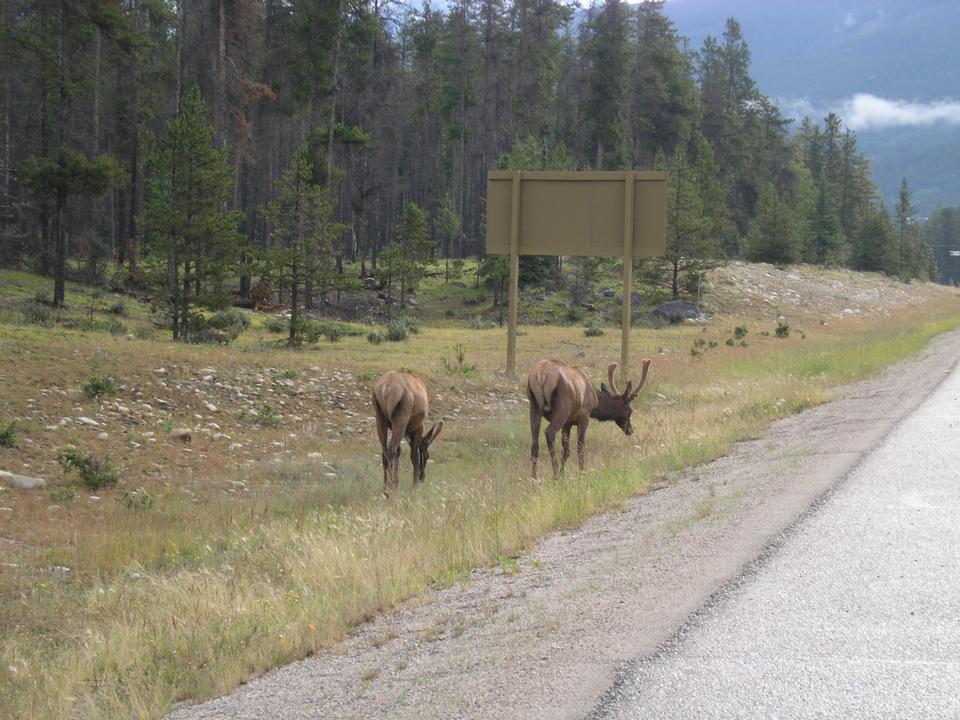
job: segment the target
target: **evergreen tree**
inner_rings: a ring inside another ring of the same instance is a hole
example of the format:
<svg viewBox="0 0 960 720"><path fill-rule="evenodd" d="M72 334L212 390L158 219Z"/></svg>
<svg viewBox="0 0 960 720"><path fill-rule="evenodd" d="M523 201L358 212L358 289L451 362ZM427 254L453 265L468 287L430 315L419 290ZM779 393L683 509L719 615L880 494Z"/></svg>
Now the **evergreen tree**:
<svg viewBox="0 0 960 720"><path fill-rule="evenodd" d="M745 240L746 257L750 260L777 264L794 263L800 258L799 236L796 219L793 211L789 204L779 197L772 183L767 183L761 191L757 206L757 214L751 225Z"/></svg>
<svg viewBox="0 0 960 720"><path fill-rule="evenodd" d="M295 347L301 343L303 324L300 317L301 290L309 281L314 286L332 284L338 274L333 259L332 244L334 239L345 230L345 226L332 222L333 204L326 188L315 182L316 169L310 164L305 146L300 148L279 181L277 198L267 205L264 212L273 229L271 247L262 254L262 262L266 273L277 281L280 286L289 289L291 310L289 323L288 346Z"/></svg>
<svg viewBox="0 0 960 720"><path fill-rule="evenodd" d="M167 259L169 292L172 298L172 326L174 339L189 340L191 309L195 303L208 304L217 302L215 296L195 297L190 292L208 281L219 281L236 268L243 237L239 233L240 213L224 210L234 188L232 171L227 161L227 150L216 146L214 129L207 119L208 110L197 86L193 86L184 96L179 117L167 123L151 161L151 175L145 212L145 224L151 246Z"/></svg>
<svg viewBox="0 0 960 720"><path fill-rule="evenodd" d="M614 169L623 169L628 163L626 132L627 84L630 62L628 42L628 4L623 0L604 0L603 7L590 24L586 41L582 41L582 51L589 64L589 92L584 111L589 130L589 144L593 151L593 166L595 170Z"/></svg>

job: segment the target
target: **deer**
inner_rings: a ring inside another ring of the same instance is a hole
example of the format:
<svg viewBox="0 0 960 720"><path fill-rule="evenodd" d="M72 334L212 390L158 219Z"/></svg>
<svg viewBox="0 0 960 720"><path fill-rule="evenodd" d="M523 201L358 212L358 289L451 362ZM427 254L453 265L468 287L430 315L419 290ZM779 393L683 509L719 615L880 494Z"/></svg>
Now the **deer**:
<svg viewBox="0 0 960 720"><path fill-rule="evenodd" d="M406 437L410 446L414 487L423 482L431 444L437 439L443 427L442 419L426 430L429 405L427 389L422 380L410 374L391 370L383 374L373 386L372 399L377 428L381 446L384 475L384 496L388 500L399 484L399 464L401 440ZM388 441L388 429L392 433Z"/></svg>
<svg viewBox="0 0 960 720"><path fill-rule="evenodd" d="M545 433L555 479L562 471L569 456L570 435L573 425L577 427L577 449L579 470L584 468L585 436L589 420L614 421L627 437L632 434L631 416L632 412L631 404L645 383L651 360L643 359L641 377L636 387L629 381L621 393L613 377L618 363L611 363L607 369L609 388L604 383L597 392L584 368L570 366L558 360L543 359L538 361L528 378L527 384L532 442L531 450L532 478L537 477L541 420L546 417L548 423ZM555 448L555 438L559 430L562 440L562 456L558 466Z"/></svg>

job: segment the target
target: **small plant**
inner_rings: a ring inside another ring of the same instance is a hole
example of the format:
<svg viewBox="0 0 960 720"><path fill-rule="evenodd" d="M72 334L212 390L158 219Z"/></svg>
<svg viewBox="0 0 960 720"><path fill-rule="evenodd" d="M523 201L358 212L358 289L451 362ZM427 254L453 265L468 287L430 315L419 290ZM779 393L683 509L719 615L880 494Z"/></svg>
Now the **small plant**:
<svg viewBox="0 0 960 720"><path fill-rule="evenodd" d="M277 427L279 424L279 418L274 407L268 403L264 403L257 411L256 420L259 424L271 427Z"/></svg>
<svg viewBox="0 0 960 720"><path fill-rule="evenodd" d="M690 349L691 356L698 359L703 357L703 352L699 348L695 346Z"/></svg>
<svg viewBox="0 0 960 720"><path fill-rule="evenodd" d="M776 337L780 338L784 338L789 337L790 331L789 325L779 320L775 331Z"/></svg>
<svg viewBox="0 0 960 720"><path fill-rule="evenodd" d="M265 329L270 332L279 334L288 330L288 322L283 318L276 316L268 317L264 323Z"/></svg>
<svg viewBox="0 0 960 720"><path fill-rule="evenodd" d="M294 368L286 368L280 371L279 376L282 379L286 379L291 380L299 378L299 371Z"/></svg>
<svg viewBox="0 0 960 720"><path fill-rule="evenodd" d="M764 337L769 337L769 331L765 330L764 330L760 332L760 335Z"/></svg>
<svg viewBox="0 0 960 720"><path fill-rule="evenodd" d="M128 332L126 326L115 318L111 317L107 321L105 325L106 330L112 335L116 336L124 335Z"/></svg>
<svg viewBox="0 0 960 720"><path fill-rule="evenodd" d="M368 333L367 338L368 342L376 345L379 344L385 340L385 335L383 331L378 329Z"/></svg>
<svg viewBox="0 0 960 720"><path fill-rule="evenodd" d="M121 501L125 508L131 511L143 512L152 509L156 503L156 498L141 487L132 491L128 490L124 494Z"/></svg>
<svg viewBox="0 0 960 720"><path fill-rule="evenodd" d="M22 311L22 323L33 325L48 326L52 324L53 314L50 307L37 301L25 307Z"/></svg>
<svg viewBox="0 0 960 720"><path fill-rule="evenodd" d="M49 305L51 301L48 292L43 290L39 290L35 295L35 302L39 304Z"/></svg>
<svg viewBox="0 0 960 720"><path fill-rule="evenodd" d="M748 330L746 326L736 326L734 331L734 335L737 340L741 340L748 334Z"/></svg>
<svg viewBox="0 0 960 720"><path fill-rule="evenodd" d="M448 374L454 375L458 374L463 375L468 375L477 369L474 365L467 365L465 362L465 350L462 344L458 343L454 345L454 351L456 359L456 365L445 356L441 356L441 361L445 371Z"/></svg>
<svg viewBox="0 0 960 720"><path fill-rule="evenodd" d="M706 345L706 341L705 340L701 338L697 338L694 342L694 347L698 348L702 348Z"/></svg>
<svg viewBox="0 0 960 720"><path fill-rule="evenodd" d="M731 337L726 339L725 343L727 346L734 347L736 344L735 339Z"/></svg>
<svg viewBox="0 0 960 720"><path fill-rule="evenodd" d="M154 332L153 328L147 325L137 325L134 330L134 336L140 340L149 340L154 338Z"/></svg>
<svg viewBox="0 0 960 720"><path fill-rule="evenodd" d="M65 470L74 469L79 472L82 483L91 490L96 490L104 487L116 485L119 479L117 471L105 460L99 460L89 453L85 455L73 448L69 448L59 454L58 461Z"/></svg>
<svg viewBox="0 0 960 720"><path fill-rule="evenodd" d="M572 302L567 309L566 314L566 320L572 323L579 321L580 317L579 313L575 305Z"/></svg>
<svg viewBox="0 0 960 720"><path fill-rule="evenodd" d="M94 377L84 383L81 387L84 392L89 398L98 400L105 396L116 396L119 391L111 377Z"/></svg>
<svg viewBox="0 0 960 720"><path fill-rule="evenodd" d="M714 340L710 340L708 344L709 349L710 348L714 348L718 346L718 342Z"/></svg>
<svg viewBox="0 0 960 720"><path fill-rule="evenodd" d="M360 372L355 375L355 379L362 382L366 382L374 380L378 377L377 373L373 372Z"/></svg>
<svg viewBox="0 0 960 720"><path fill-rule="evenodd" d="M55 503L68 503L73 501L76 496L76 492L74 488L66 485L54 486L49 492L48 496L51 501Z"/></svg>
<svg viewBox="0 0 960 720"><path fill-rule="evenodd" d="M683 315L679 313L672 313L667 317L669 324L673 325L677 325L682 323L684 319Z"/></svg>
<svg viewBox="0 0 960 720"><path fill-rule="evenodd" d="M498 326L494 321L486 319L480 316L474 316L469 320L467 325L469 329L480 330L492 329Z"/></svg>
<svg viewBox="0 0 960 720"><path fill-rule="evenodd" d="M0 429L0 447L7 448L12 448L17 447L15 421L11 421Z"/></svg>
<svg viewBox="0 0 960 720"><path fill-rule="evenodd" d="M126 306L123 300L117 300L111 304L108 310L112 314L121 316L125 315L126 311Z"/></svg>
<svg viewBox="0 0 960 720"><path fill-rule="evenodd" d="M598 320L593 319L586 323L584 330L584 335L588 337L593 337L602 336L604 333L603 327Z"/></svg>
<svg viewBox="0 0 960 720"><path fill-rule="evenodd" d="M406 324L400 321L391 321L386 327L385 339L391 342L399 342L407 339L408 335L408 330Z"/></svg>

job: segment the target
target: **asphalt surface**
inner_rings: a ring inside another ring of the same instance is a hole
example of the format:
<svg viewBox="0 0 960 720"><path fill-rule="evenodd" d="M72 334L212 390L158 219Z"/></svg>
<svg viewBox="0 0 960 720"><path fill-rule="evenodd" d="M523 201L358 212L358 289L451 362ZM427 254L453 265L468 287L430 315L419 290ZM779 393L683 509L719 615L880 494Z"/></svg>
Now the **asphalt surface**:
<svg viewBox="0 0 960 720"><path fill-rule="evenodd" d="M960 719L960 370L954 369L939 387L846 477L758 560L693 617L655 655L626 667L592 716L605 719L732 718L939 718Z"/></svg>

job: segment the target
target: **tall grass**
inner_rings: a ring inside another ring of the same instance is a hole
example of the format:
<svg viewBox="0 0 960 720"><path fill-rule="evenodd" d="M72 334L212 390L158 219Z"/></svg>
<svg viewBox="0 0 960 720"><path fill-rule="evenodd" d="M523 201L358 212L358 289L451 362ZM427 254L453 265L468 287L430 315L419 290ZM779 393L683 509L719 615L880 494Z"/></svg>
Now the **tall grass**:
<svg viewBox="0 0 960 720"><path fill-rule="evenodd" d="M613 425L592 425L588 442L588 470L557 480L528 478L528 427L519 419L491 422L474 429L452 425L428 470L426 484L414 492L408 486L388 504L378 499L376 454L358 446L346 450L335 482L317 483L312 466L294 463L271 471L288 482L288 493L265 500L254 518L215 514L216 525L198 526L189 514L167 527L145 514L91 538L72 538L72 560L82 563L86 552L127 553L131 559L122 571L80 583L37 582L0 590L23 593L16 617L5 617L0 647L0 717L157 718L180 699L202 699L227 692L251 676L339 642L352 627L432 587L449 585L477 566L491 565L526 551L551 529L576 526L587 516L623 502L672 470L710 460L726 452L737 439L755 435L773 419L828 399L831 385L864 377L922 348L934 335L960 325L960 318L952 316L897 328L865 326L853 336L837 335L747 352L721 350L703 363L681 363L654 376L634 412L635 435L628 441ZM129 543L140 543L146 551L132 552Z"/></svg>

